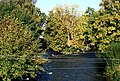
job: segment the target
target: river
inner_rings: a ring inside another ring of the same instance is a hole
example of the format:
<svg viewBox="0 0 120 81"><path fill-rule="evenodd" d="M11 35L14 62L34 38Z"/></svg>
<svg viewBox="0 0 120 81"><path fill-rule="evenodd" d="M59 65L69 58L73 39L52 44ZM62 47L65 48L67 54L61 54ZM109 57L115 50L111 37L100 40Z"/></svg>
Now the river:
<svg viewBox="0 0 120 81"><path fill-rule="evenodd" d="M46 57L52 62L44 64L44 69L45 67L46 72L38 75L36 78L37 81L106 81L106 78L104 74L105 63L102 59L98 58L95 55L97 54L93 53L84 53L80 54L66 55L60 55L50 56Z"/></svg>

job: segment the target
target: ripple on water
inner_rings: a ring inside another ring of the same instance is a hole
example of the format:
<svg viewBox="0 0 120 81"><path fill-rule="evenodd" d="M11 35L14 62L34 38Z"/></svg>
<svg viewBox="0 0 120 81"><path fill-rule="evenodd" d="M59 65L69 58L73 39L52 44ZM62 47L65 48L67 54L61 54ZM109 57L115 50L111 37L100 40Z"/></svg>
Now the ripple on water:
<svg viewBox="0 0 120 81"><path fill-rule="evenodd" d="M49 58L51 61L52 62L44 65L44 66L46 70L46 74L45 72L46 76L47 74L46 78L44 74L43 76L47 79L43 81L106 81L105 77L101 76L103 75L99 76L97 75L102 74L102 71L100 69L104 69L103 63L104 64L100 58L99 60L96 56L95 58L95 54L89 55L91 54L85 54L83 55L73 55L73 56L71 55L65 56L49 57ZM99 73L98 71L99 70Z"/></svg>

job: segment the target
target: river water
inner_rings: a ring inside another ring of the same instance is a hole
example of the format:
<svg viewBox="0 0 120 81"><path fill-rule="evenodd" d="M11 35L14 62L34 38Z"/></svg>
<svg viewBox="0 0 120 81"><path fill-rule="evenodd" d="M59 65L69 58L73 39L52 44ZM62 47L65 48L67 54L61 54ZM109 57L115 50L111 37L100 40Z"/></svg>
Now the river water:
<svg viewBox="0 0 120 81"><path fill-rule="evenodd" d="M105 62L101 59L97 58L95 55L95 53L84 53L82 54L78 54L68 55L64 55L50 56L46 57L52 62L45 64L44 63L44 67L46 71L45 73L39 74L36 78L37 81L106 81L106 78L104 74Z"/></svg>

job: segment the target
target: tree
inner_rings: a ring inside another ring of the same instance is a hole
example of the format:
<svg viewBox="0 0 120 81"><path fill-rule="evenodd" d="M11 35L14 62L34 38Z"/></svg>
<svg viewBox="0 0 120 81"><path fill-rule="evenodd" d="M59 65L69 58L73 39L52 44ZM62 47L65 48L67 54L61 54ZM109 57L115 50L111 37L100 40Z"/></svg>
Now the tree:
<svg viewBox="0 0 120 81"><path fill-rule="evenodd" d="M87 28L86 28L88 24L87 23L88 19L89 18L83 15L81 16L77 16L77 21L75 26L73 30L73 37L71 41L72 41L72 44L71 45L76 48L78 48L82 51L87 51L88 46L89 47L87 43L86 42L86 34L85 34L87 30Z"/></svg>
<svg viewBox="0 0 120 81"><path fill-rule="evenodd" d="M10 16L12 18L19 18L17 19L21 21L23 25L28 25L23 27L26 27L31 30L33 35L35 39L39 38L42 34L42 33L44 30L43 31L42 27L45 21L45 17L46 17L45 13L41 13L40 9L36 8L34 4L33 4L31 0L2 0L0 3L0 19L1 21L4 17L5 16ZM39 40L40 42L41 48L45 48L44 49L47 47L44 47L43 42L42 44L43 40ZM41 51L42 53L42 50Z"/></svg>
<svg viewBox="0 0 120 81"><path fill-rule="evenodd" d="M34 35L36 36L34 37L39 37L41 34L43 30L42 27L43 23L44 25L45 17L46 15L43 13L41 13L40 9L36 8L34 4L33 4L31 0L4 0L6 1L2 0L4 1L0 2L0 17L1 19L0 19L1 21L4 16L11 16L13 19L14 17L19 19L22 23L26 25L27 24L29 29L30 29L32 30Z"/></svg>
<svg viewBox="0 0 120 81"><path fill-rule="evenodd" d="M106 53L101 56L105 59L106 59L107 64L106 65L106 75L109 76L112 81L119 81L120 79L120 60L118 60L120 57L120 50L119 52L120 48L120 42L119 41L117 42L112 42L112 43L108 45L108 47L105 51Z"/></svg>
<svg viewBox="0 0 120 81"><path fill-rule="evenodd" d="M102 0L102 3L101 1L100 6L102 6L102 9L100 9L105 11L105 13L110 14L111 14L111 15L116 13L120 13L120 9L119 11L120 7L119 4L120 6L119 2L120 4L120 0Z"/></svg>
<svg viewBox="0 0 120 81"><path fill-rule="evenodd" d="M31 0L1 0L0 3L0 51L1 49L0 56L0 78L1 76L4 81L9 81L16 78L22 78L23 74L24 75L28 76L29 73L33 78L33 74L35 77L35 71L43 70L42 64L45 62L40 53L43 51L44 51L45 48L43 44L43 40L38 37L41 35L42 35L42 30L43 32L42 26L44 23L45 18L45 14L43 13L41 13L40 9L36 8L34 4L33 4Z"/></svg>
<svg viewBox="0 0 120 81"><path fill-rule="evenodd" d="M28 25L23 25L22 22L17 19L16 18L12 19L9 17L4 17L2 21L0 21L0 53L0 76L3 80L4 81L11 81L13 79L18 78L22 78L23 74L24 75L30 74L31 77L34 77L35 75L35 71L39 71L39 70L43 71L44 70L42 66L42 65L45 61L39 53L40 51L41 53L41 48L39 48L39 39L35 40L34 39L34 38L31 31L25 27L23 27Z"/></svg>
<svg viewBox="0 0 120 81"><path fill-rule="evenodd" d="M113 9L116 8L118 10L119 10L118 7L115 7L119 5L118 3L120 2L118 0L114 0L114 2L110 0L103 0L103 1L100 5L104 8L102 8L98 11L94 12L92 15L88 15L89 19L88 21L88 25L87 29L89 29L87 33L88 33L87 38L88 36L88 40L87 40L91 48L94 48L94 50L98 50L103 52L108 46L109 44L110 43L114 41L119 41L120 34L119 31L120 33L120 28L118 27L120 27L119 23L120 17L119 12L115 12L117 11ZM103 4L104 2L104 6Z"/></svg>
<svg viewBox="0 0 120 81"><path fill-rule="evenodd" d="M92 8L88 7L85 13L86 14L91 15L95 12L94 8Z"/></svg>
<svg viewBox="0 0 120 81"><path fill-rule="evenodd" d="M64 6L58 5L60 6L56 6L50 13L47 18L45 32L45 38L47 41L48 47L53 49L55 51L62 52L66 52L66 53L70 51L71 47L73 48L75 47L72 47L70 42L73 37L73 33L75 26L75 24L77 20L76 17L77 19L76 15L75 6L73 7Z"/></svg>

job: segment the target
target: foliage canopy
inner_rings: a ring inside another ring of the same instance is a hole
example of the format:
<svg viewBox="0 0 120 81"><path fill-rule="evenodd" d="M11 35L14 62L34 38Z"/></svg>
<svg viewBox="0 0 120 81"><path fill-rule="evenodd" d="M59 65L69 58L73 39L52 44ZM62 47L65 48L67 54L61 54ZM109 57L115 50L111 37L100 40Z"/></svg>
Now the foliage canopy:
<svg viewBox="0 0 120 81"><path fill-rule="evenodd" d="M31 0L1 0L0 3L0 79L1 77L3 81L10 81L13 79L20 78L20 80L23 76L24 75L28 76L29 73L30 75L30 77L34 77L36 75L36 71L44 71L43 67L42 66L45 61L40 53L45 49L43 45L43 39L42 41L39 37L42 33L42 28L41 28L44 22L45 14L40 12L40 9L36 8L34 4L33 4Z"/></svg>

